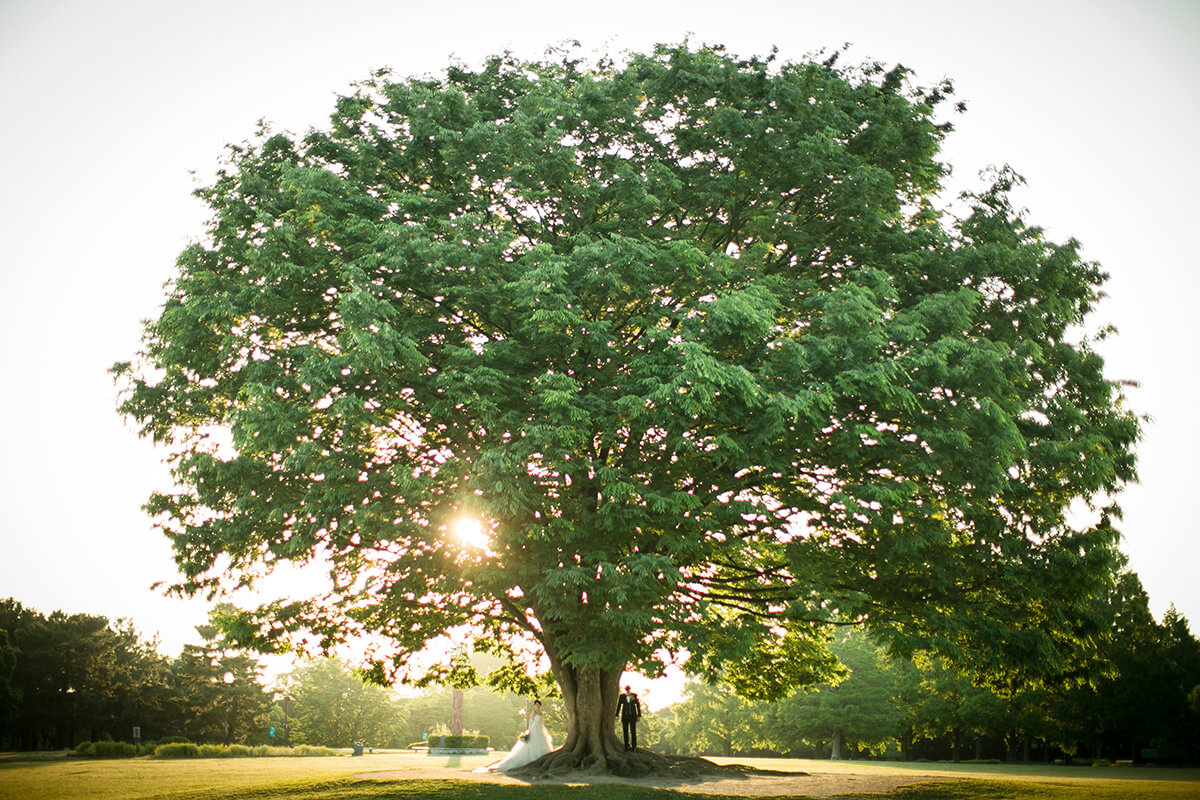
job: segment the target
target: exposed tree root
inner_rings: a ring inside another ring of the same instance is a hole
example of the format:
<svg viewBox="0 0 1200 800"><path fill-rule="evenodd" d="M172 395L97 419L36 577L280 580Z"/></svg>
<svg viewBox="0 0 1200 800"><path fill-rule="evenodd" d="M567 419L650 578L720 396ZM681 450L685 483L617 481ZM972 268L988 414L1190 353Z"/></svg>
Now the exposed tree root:
<svg viewBox="0 0 1200 800"><path fill-rule="evenodd" d="M691 778L715 775L741 776L759 771L742 765L720 765L703 758L686 756L665 756L643 750L581 755L567 750L557 750L525 766L507 773L511 776L531 781L559 779L570 774L593 775L612 775L628 778Z"/></svg>

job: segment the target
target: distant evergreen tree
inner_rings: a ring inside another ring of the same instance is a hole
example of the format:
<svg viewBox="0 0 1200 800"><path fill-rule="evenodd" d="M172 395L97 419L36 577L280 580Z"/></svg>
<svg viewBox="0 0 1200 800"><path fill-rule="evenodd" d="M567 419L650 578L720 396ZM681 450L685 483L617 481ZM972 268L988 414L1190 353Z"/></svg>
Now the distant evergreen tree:
<svg viewBox="0 0 1200 800"><path fill-rule="evenodd" d="M202 643L184 645L180 656L173 662L171 676L177 718L182 728L181 733L194 741L224 744L239 743L261 743L267 739L267 719L272 703L262 683L262 665L226 640L218 626L207 624L196 628L202 639ZM219 606L213 612L214 617L228 612L228 608Z"/></svg>

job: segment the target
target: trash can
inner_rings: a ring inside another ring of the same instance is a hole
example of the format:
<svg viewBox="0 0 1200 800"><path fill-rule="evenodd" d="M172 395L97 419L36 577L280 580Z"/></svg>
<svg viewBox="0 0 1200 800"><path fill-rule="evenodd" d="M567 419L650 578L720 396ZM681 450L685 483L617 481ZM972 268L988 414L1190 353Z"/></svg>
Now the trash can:
<svg viewBox="0 0 1200 800"><path fill-rule="evenodd" d="M356 741L352 744L353 749L352 756L362 756L364 747L363 743Z"/></svg>

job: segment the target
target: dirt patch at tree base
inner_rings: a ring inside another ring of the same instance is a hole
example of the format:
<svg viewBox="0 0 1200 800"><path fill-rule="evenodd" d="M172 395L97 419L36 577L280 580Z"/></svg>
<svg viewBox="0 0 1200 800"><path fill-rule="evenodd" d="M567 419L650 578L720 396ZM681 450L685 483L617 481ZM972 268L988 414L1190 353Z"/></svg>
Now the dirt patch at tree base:
<svg viewBox="0 0 1200 800"><path fill-rule="evenodd" d="M839 795L883 793L905 785L956 780L942 776L859 774L841 772L833 773L799 773L747 770L740 774L725 773L689 778L654 776L642 778L623 778L616 776L573 773L558 777L537 779L534 783L572 785L616 784L667 789L704 795L728 795L752 797L781 796L799 796L815 798L827 798ZM478 773L465 770L430 769L362 773L355 777L366 780L426 780L449 779L520 785L532 782L501 773Z"/></svg>

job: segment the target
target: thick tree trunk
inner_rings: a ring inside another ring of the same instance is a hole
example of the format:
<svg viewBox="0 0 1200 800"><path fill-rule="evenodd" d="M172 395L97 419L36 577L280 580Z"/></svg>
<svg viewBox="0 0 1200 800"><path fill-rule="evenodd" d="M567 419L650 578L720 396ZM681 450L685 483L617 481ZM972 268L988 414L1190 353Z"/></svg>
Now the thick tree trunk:
<svg viewBox="0 0 1200 800"><path fill-rule="evenodd" d="M566 664L558 656L552 642L545 642L553 673L561 691L567 719L567 736L561 747L520 771L535 774L557 773L575 770L626 775L643 775L655 771L653 760L662 758L641 751L634 753L627 752L615 729L620 677L624 667L579 669Z"/></svg>
<svg viewBox="0 0 1200 800"><path fill-rule="evenodd" d="M450 727L452 735L459 736L463 736L463 719L464 691L455 688L452 693L451 723Z"/></svg>
<svg viewBox="0 0 1200 800"><path fill-rule="evenodd" d="M602 669L581 670L560 666L554 670L562 691L568 724L568 735L560 752L571 755L579 766L587 768L600 761L606 761L625 751L615 732L615 722L621 669Z"/></svg>
<svg viewBox="0 0 1200 800"><path fill-rule="evenodd" d="M624 671L625 663L608 667L580 668L568 664L562 656L550 631L544 630L538 638L550 662L552 672L561 691L567 720L567 735L560 748L533 762L510 773L534 779L553 776L577 770L594 773L610 773L626 777L639 777L655 774L689 777L728 770L702 758L675 756L669 758L652 753L640 746L634 751L626 751L617 727L617 714L621 675ZM639 733L646 733L640 724Z"/></svg>

